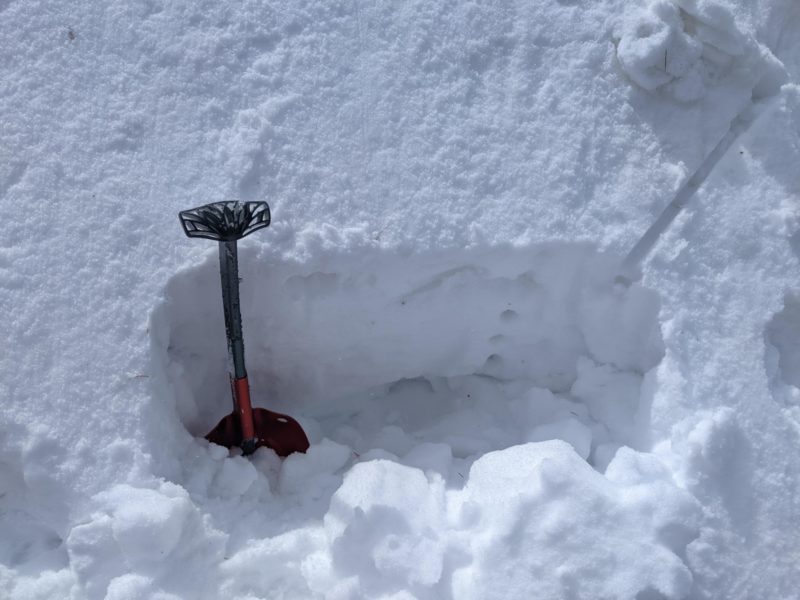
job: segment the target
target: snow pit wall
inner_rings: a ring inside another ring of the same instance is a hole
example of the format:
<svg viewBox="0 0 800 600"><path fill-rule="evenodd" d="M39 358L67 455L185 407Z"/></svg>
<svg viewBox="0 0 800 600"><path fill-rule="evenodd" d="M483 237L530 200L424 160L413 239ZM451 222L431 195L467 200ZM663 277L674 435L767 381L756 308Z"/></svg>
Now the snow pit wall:
<svg viewBox="0 0 800 600"><path fill-rule="evenodd" d="M374 248L317 258L300 263L271 256L267 248L244 244L240 252L241 303L248 370L255 405L288 412L299 419L322 420L350 415L409 380L439 381L473 375L491 381L540 388L586 403L593 418L614 433L616 443L646 446L648 402L640 402L641 376L660 362L664 350L658 321L659 305L657 294L636 284L625 286L614 282L616 258L598 253L590 244L551 243L525 248L503 247L408 255ZM194 437L202 437L231 408L217 257L211 250L206 262L178 273L166 285L164 299L152 314L151 331L156 372L166 379L164 406ZM636 398L589 398L607 378L622 378L631 385L611 385L612 389L632 388Z"/></svg>

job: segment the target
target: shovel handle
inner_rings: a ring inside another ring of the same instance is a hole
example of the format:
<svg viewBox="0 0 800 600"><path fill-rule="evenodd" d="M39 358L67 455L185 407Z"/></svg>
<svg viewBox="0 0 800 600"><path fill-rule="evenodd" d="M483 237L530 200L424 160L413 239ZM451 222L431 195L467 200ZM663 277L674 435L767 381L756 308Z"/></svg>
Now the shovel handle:
<svg viewBox="0 0 800 600"><path fill-rule="evenodd" d="M234 412L238 417L242 436L241 447L244 454L252 454L259 440L256 435L245 362L240 304L237 241L249 234L270 224L270 211L266 202L250 202L224 201L205 205L178 213L186 236L216 240L219 245L219 260L226 333L228 348L231 389Z"/></svg>
<svg viewBox="0 0 800 600"><path fill-rule="evenodd" d="M222 201L179 212L179 218L185 234L189 237L196 237L220 241L234 241L244 237L255 231L269 226L271 219L269 207L265 201L256 202Z"/></svg>

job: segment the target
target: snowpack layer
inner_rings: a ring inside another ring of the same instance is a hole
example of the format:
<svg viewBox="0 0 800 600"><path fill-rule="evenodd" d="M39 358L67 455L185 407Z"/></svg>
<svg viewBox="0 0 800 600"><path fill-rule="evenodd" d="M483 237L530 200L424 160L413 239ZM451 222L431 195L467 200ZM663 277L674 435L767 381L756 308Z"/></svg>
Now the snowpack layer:
<svg viewBox="0 0 800 600"><path fill-rule="evenodd" d="M797 597L800 511L800 317L798 200L800 185L800 7L794 2L724 2L715 0L365 3L361 2L9 2L0 3L0 306L0 588L12 598L534 598L728 599ZM201 439L230 408L215 244L182 237L177 211L228 198L269 201L274 224L241 243L242 308L250 379L256 404L292 413L309 432L311 450L282 460L264 448L248 460ZM731 143L699 191L655 244L644 264L622 269L619 262L723 137Z"/></svg>

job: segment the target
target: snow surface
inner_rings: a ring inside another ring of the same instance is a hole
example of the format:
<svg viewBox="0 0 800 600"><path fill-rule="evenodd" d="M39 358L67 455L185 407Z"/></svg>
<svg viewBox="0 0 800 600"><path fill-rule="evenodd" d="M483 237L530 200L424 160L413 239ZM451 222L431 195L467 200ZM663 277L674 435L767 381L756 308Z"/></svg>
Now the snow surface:
<svg viewBox="0 0 800 600"><path fill-rule="evenodd" d="M699 599L800 598L800 285L800 5L794 0L702 0L370 3L317 1L220 3L147 0L68 2L0 2L0 307L4 316L0 331L0 596L18 599L388 598ZM241 243L242 306L250 383L256 404L291 413L304 425L313 444L307 453L282 459L263 448L248 460L201 438L230 407L215 244L182 236L177 211L228 198L270 201L274 224ZM620 262L698 168L703 185L633 265ZM717 148L722 156L707 176L702 162Z"/></svg>

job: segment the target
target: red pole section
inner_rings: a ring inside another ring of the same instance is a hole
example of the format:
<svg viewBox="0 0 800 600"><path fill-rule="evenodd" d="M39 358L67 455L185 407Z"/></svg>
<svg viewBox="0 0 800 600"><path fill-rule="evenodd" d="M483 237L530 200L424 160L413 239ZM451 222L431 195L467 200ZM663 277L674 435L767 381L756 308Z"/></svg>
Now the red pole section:
<svg viewBox="0 0 800 600"><path fill-rule="evenodd" d="M253 419L252 408L249 391L249 386L247 377L233 379L234 390L237 403L242 431L242 442L255 439L255 429Z"/></svg>
<svg viewBox="0 0 800 600"><path fill-rule="evenodd" d="M236 393L236 402L242 425L242 441L251 440L256 437L256 431L253 422L253 407L250 403L250 387L247 383L247 376L242 378L233 380L233 388Z"/></svg>

